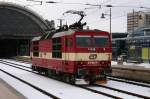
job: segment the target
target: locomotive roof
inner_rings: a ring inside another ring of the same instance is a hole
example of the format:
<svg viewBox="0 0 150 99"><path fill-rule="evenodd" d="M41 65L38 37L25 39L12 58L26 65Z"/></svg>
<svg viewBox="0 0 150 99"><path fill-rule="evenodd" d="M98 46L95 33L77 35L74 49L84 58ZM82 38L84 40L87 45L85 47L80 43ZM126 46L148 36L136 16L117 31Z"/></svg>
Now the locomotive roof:
<svg viewBox="0 0 150 99"><path fill-rule="evenodd" d="M69 31L64 31L56 33L52 36L52 38L59 37L66 35L70 35L74 33L75 31L71 29L67 30Z"/></svg>
<svg viewBox="0 0 150 99"><path fill-rule="evenodd" d="M105 32L107 31L97 30L99 29L89 30L88 29L80 30L79 29L74 31L79 32Z"/></svg>
<svg viewBox="0 0 150 99"><path fill-rule="evenodd" d="M85 30L81 29L83 30L77 29L70 29L67 31L59 32L54 34L52 37L52 38L59 37L67 35L75 34L73 33L77 32L105 32L107 31L95 30Z"/></svg>
<svg viewBox="0 0 150 99"><path fill-rule="evenodd" d="M34 41L36 41L44 39L54 38L63 36L67 35L71 35L75 33L76 32L105 32L107 31L96 30L98 29L93 30L89 30L83 29L85 30L81 29L83 30L79 29L70 29L66 31L56 32L50 32L45 34L41 36L35 37L31 40Z"/></svg>

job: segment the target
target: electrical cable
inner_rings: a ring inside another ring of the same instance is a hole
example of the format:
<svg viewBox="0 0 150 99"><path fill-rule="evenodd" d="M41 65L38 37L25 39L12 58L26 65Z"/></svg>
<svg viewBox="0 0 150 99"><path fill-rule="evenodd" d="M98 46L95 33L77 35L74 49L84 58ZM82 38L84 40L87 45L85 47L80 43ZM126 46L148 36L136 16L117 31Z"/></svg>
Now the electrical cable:
<svg viewBox="0 0 150 99"><path fill-rule="evenodd" d="M106 1L101 3L101 4L105 4L111 2L113 0L106 0Z"/></svg>
<svg viewBox="0 0 150 99"><path fill-rule="evenodd" d="M104 7L121 7L134 8L146 8L150 9L150 8L142 6L134 6L120 5L111 5L97 4L83 3L71 3L67 2L69 3L65 2L60 2L50 1L46 1L32 0L25 0L27 1L36 2L45 3L58 4L68 4L72 5L73 4L84 5L91 6ZM105 1L107 2L111 1L109 0ZM87 9L91 9L89 8L84 8Z"/></svg>
<svg viewBox="0 0 150 99"><path fill-rule="evenodd" d="M96 23L101 21L105 21L110 20L109 18L104 19L106 20L103 20L99 19L101 20L96 20L89 23L89 24ZM122 15L120 16L112 17L111 19L114 20L114 19L124 17L127 15Z"/></svg>

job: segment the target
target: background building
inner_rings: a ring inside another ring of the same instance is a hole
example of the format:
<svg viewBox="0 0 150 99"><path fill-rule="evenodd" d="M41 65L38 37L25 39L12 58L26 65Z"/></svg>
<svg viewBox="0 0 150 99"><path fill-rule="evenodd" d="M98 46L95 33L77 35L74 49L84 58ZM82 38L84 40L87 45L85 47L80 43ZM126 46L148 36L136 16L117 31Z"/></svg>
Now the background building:
<svg viewBox="0 0 150 99"><path fill-rule="evenodd" d="M135 31L133 30L135 30L140 27L149 27L150 25L150 12L145 12L139 11L137 12L133 11L133 12L127 14L127 32L131 33Z"/></svg>
<svg viewBox="0 0 150 99"><path fill-rule="evenodd" d="M112 33L112 60L117 60L117 57L121 55L126 55L127 53L126 42L126 38L128 34L126 33Z"/></svg>
<svg viewBox="0 0 150 99"><path fill-rule="evenodd" d="M133 11L132 13L128 13L127 18L127 27L128 33L129 33L127 38L126 41L128 52L128 60L133 61L143 62L147 61L146 62L150 61L150 12L141 12L143 11L135 12Z"/></svg>

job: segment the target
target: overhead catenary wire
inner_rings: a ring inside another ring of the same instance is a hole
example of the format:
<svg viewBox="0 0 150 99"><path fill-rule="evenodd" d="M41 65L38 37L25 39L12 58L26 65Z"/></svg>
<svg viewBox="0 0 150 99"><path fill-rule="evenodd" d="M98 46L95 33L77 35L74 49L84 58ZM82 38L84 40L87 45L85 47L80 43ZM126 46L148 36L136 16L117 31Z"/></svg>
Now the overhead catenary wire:
<svg viewBox="0 0 150 99"><path fill-rule="evenodd" d="M139 6L142 6L142 4L140 0L138 0L139 4Z"/></svg>
<svg viewBox="0 0 150 99"><path fill-rule="evenodd" d="M106 21L110 19L108 18L107 18L104 20L103 20L99 18L99 20L94 20L96 21L89 22L89 24L96 23L102 21ZM120 15L122 16L118 16L112 17L112 20L119 18L125 17L127 15Z"/></svg>
<svg viewBox="0 0 150 99"><path fill-rule="evenodd" d="M81 9L87 12L86 15L87 14L86 18L87 17L93 15L93 13L98 12L98 14L101 10L101 9L108 8L115 8L113 9L118 8L123 8L127 9L125 8L140 9L150 9L150 8L143 5L142 5L140 0L137 1L139 1L139 5L129 5L124 3L123 5L123 2L120 6L120 4L115 4L117 3L112 4L112 1L114 0L105 0L105 1L98 4L84 3L69 2L64 2L64 0L59 2L51 1L42 1L42 3L47 4L52 4L56 5L54 4L65 5L84 5L81 7L87 6L87 7L83 9L83 8ZM89 12L88 11L91 9L100 9L99 11L99 12L96 10ZM28 1L33 1L33 2L37 0L30 0ZM117 18L122 17L122 16L121 16L117 17ZM105 21L108 20L106 17ZM114 20L115 18L111 18ZM65 16L60 16L63 17ZM96 22L91 22L94 23ZM124 16L126 15L122 15ZM68 21L68 18L67 19Z"/></svg>
<svg viewBox="0 0 150 99"><path fill-rule="evenodd" d="M103 2L100 4L105 4L111 2L113 0L107 0Z"/></svg>
<svg viewBox="0 0 150 99"><path fill-rule="evenodd" d="M134 6L130 5L132 6L124 5L105 5L104 6L105 2L101 4L97 4L85 3L80 3L72 2L74 3L68 2L59 2L51 1L47 1L33 0L25 0L28 1L35 2L44 3L57 4L66 4L73 5L71 4L76 5L74 4L83 5L93 6L104 7L121 7L134 8L149 8L150 9L149 7L145 7L141 5L142 6ZM110 1L111 0L107 0L109 1L106 1L106 3Z"/></svg>

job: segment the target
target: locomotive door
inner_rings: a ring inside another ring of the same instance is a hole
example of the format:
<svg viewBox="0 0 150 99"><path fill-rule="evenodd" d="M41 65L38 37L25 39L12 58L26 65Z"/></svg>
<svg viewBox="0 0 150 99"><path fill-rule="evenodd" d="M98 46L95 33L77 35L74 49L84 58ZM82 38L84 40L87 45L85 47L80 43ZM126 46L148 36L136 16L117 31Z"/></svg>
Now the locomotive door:
<svg viewBox="0 0 150 99"><path fill-rule="evenodd" d="M72 37L66 37L65 42L65 63L67 63L68 60L72 60L69 58L71 58L70 54L73 47L73 41ZM65 66L69 65L69 64L65 64Z"/></svg>
<svg viewBox="0 0 150 99"><path fill-rule="evenodd" d="M52 39L52 58L55 58L57 60L57 68L59 68L60 69L60 67L58 67L58 66L62 66L62 61L60 61L62 59L62 39L60 37L54 38ZM58 59L58 60L57 60Z"/></svg>

